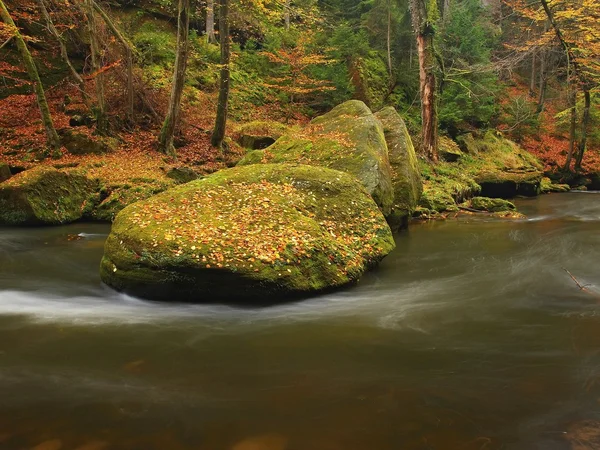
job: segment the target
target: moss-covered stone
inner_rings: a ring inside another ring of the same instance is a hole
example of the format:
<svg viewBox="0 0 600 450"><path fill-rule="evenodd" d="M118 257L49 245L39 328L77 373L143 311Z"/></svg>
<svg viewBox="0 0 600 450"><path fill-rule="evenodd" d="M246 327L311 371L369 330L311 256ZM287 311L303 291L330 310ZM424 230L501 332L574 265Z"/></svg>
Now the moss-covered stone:
<svg viewBox="0 0 600 450"><path fill-rule="evenodd" d="M113 222L119 212L127 206L138 201L144 200L152 196L162 192L171 187L171 185L158 181L154 182L139 182L134 184L112 185L103 187L100 192L101 200L94 207L86 217L92 220L103 222Z"/></svg>
<svg viewBox="0 0 600 450"><path fill-rule="evenodd" d="M408 220L419 203L423 190L423 183L421 177L417 158L412 141L407 128L401 117L393 107L387 107L376 113L375 117L381 121L388 150L388 154L391 170L392 183L394 194L394 200L391 213L387 217L393 232L407 226Z"/></svg>
<svg viewBox="0 0 600 450"><path fill-rule="evenodd" d="M543 177L541 181L540 188L541 193L564 192L568 192L572 188L567 184L557 184L553 183L551 179L547 177Z"/></svg>
<svg viewBox="0 0 600 450"><path fill-rule="evenodd" d="M50 167L40 166L15 175L0 185L0 224L9 225L55 225L68 223L78 220L90 212L97 200L98 183L77 172L64 172Z"/></svg>
<svg viewBox="0 0 600 450"><path fill-rule="evenodd" d="M116 145L112 139L103 137L96 136L92 137L87 134L75 131L71 129L61 129L59 132L61 138L61 142L70 153L75 155L98 154L103 154L114 150Z"/></svg>
<svg viewBox="0 0 600 450"><path fill-rule="evenodd" d="M214 301L218 300L239 301L255 298L267 301L295 295L305 295L355 282L367 268L378 262L393 249L394 243L390 229L374 202L356 179L342 172L312 166L284 164L267 164L235 167L174 188L147 200L134 203L118 214L106 243L101 268L101 280L118 290L148 298L166 300Z"/></svg>
<svg viewBox="0 0 600 450"><path fill-rule="evenodd" d="M463 154L458 145L455 141L446 136L440 136L439 140L438 149L438 154L440 159L447 162L455 162L459 160L459 158L463 156Z"/></svg>
<svg viewBox="0 0 600 450"><path fill-rule="evenodd" d="M192 169L188 167L173 167L166 172L167 177L174 180L178 183L186 183L194 180L198 178L198 174Z"/></svg>
<svg viewBox="0 0 600 450"><path fill-rule="evenodd" d="M236 130L239 136L237 141L242 147L253 150L263 149L273 144L278 139L285 134L291 131L289 127L283 124L275 122L259 121L252 121L241 126Z"/></svg>
<svg viewBox="0 0 600 450"><path fill-rule="evenodd" d="M468 202L468 206L473 209L479 211L495 212L512 211L516 211L516 207L513 203L507 200L496 198L478 197L474 197Z"/></svg>
<svg viewBox="0 0 600 450"><path fill-rule="evenodd" d="M5 181L9 179L12 175L10 168L7 164L3 163L0 163L0 183Z"/></svg>
<svg viewBox="0 0 600 450"><path fill-rule="evenodd" d="M461 163L452 163L441 161L435 165L419 159L420 169L424 184L423 193L419 203L421 207L436 213L440 213L448 211L453 212L459 210L457 204L479 193L481 189L467 169Z"/></svg>
<svg viewBox="0 0 600 450"><path fill-rule="evenodd" d="M512 198L518 195L533 196L540 194L540 185L543 174L543 168L538 160L515 143L503 137L498 132L489 131L481 138L476 138L470 134L461 137L459 141L463 150L468 154L461 158L461 162L481 187L481 194L486 197L505 198Z"/></svg>
<svg viewBox="0 0 600 450"><path fill-rule="evenodd" d="M362 101L352 100L339 105L325 115L315 118L305 130L283 136L265 150L257 150L250 152L240 161L239 165L292 162L329 168L345 172L357 177L387 217L391 213L394 196L391 179L391 172L385 138L382 124Z"/></svg>

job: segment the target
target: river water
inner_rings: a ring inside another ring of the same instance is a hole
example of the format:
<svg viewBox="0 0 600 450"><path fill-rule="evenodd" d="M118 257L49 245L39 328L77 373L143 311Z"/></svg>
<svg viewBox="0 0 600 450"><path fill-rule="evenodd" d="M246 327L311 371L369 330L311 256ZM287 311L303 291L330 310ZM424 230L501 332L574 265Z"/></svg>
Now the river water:
<svg viewBox="0 0 600 450"><path fill-rule="evenodd" d="M356 287L317 298L278 306L243 308L219 305L163 304L146 302L113 292L99 283L98 266L108 225L78 224L58 228L0 229L0 449L249 450L359 450L600 449L600 193L554 194L518 202L528 220L506 221L469 217L418 225L397 237L397 249ZM587 290L581 290L564 269L568 270Z"/></svg>

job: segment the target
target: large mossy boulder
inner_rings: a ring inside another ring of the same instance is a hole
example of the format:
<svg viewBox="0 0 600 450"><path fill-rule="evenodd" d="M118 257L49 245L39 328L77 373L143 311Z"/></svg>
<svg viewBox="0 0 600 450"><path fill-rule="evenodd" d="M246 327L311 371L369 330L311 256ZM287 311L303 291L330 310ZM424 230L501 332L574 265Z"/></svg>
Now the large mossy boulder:
<svg viewBox="0 0 600 450"><path fill-rule="evenodd" d="M308 127L300 132L286 134L265 150L257 150L250 152L240 161L239 165L246 165L264 163L281 163L292 162L334 169L351 174L359 180L378 205L386 217L391 213L394 201L394 197L388 153L382 124L362 101L351 100L336 107L326 114L314 119Z"/></svg>
<svg viewBox="0 0 600 450"><path fill-rule="evenodd" d="M468 203L469 207L477 211L496 212L512 211L516 211L516 206L511 202L503 199L497 198L477 197L473 197Z"/></svg>
<svg viewBox="0 0 600 450"><path fill-rule="evenodd" d="M374 201L355 178L342 172L313 166L285 164L266 164L234 167L174 188L148 199L130 205L118 214L105 245L105 252L101 265L101 279L117 290L150 299L185 301L241 301L255 299L269 301L309 294L355 282L371 266L377 263L395 247L391 231Z"/></svg>
<svg viewBox="0 0 600 450"><path fill-rule="evenodd" d="M7 225L56 225L74 222L90 212L97 200L98 182L78 173L61 171L50 167L40 166L15 175L0 185L0 224Z"/></svg>
<svg viewBox="0 0 600 450"><path fill-rule="evenodd" d="M407 226L408 220L418 205L423 191L423 183L420 173L418 161L412 141L407 128L401 117L393 107L386 107L374 115L381 121L388 150L388 156L390 164L394 199L391 213L387 217L392 230L396 231Z"/></svg>
<svg viewBox="0 0 600 450"><path fill-rule="evenodd" d="M535 157L523 149L517 144L505 138L496 131L488 131L483 137L477 138L470 134L461 137L459 141L463 151L468 154L460 159L473 176L475 180L481 187L481 195L486 197L503 198L512 198L518 196L535 196L540 194L540 186L543 175L543 167Z"/></svg>

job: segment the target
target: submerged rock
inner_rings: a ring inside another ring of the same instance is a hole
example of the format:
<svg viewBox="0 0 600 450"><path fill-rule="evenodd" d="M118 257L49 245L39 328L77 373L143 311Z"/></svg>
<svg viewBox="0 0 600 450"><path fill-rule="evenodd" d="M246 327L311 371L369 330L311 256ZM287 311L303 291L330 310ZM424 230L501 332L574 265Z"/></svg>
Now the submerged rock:
<svg viewBox="0 0 600 450"><path fill-rule="evenodd" d="M356 179L342 172L304 165L268 164L235 167L174 188L143 201L132 204L118 214L106 243L101 268L101 277L104 282L118 290L151 299L204 301L225 300L276 300L284 296L309 294L355 282L371 266L377 263L393 249L395 245L389 227L374 202Z"/></svg>
<svg viewBox="0 0 600 450"><path fill-rule="evenodd" d="M387 217L391 227L395 231L408 225L408 220L416 208L423 192L423 183L421 177L417 158L412 141L407 128L401 117L393 107L387 107L374 114L382 123L388 150L388 156L390 164L394 198L391 212Z"/></svg>
<svg viewBox="0 0 600 450"><path fill-rule="evenodd" d="M373 198L385 216L391 215L394 199L388 151L382 124L362 101L352 100L335 107L328 113L313 120L308 128L300 132L287 134L278 139L273 145L264 150L257 150L250 152L240 161L239 165L290 162L330 168L351 174L359 180Z"/></svg>
<svg viewBox="0 0 600 450"><path fill-rule="evenodd" d="M14 176L0 185L0 224L9 225L54 225L70 223L81 218L90 211L97 200L98 183L79 173L62 171L49 167L39 166Z"/></svg>

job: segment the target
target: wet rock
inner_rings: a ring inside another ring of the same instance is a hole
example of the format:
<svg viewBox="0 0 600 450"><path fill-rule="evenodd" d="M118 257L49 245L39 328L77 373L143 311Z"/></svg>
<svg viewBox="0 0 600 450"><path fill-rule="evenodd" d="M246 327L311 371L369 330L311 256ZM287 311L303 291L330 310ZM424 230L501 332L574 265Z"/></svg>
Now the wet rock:
<svg viewBox="0 0 600 450"><path fill-rule="evenodd" d="M395 246L390 229L373 200L355 178L342 172L312 166L284 164L257 164L226 169L204 178L181 185L150 198L130 205L118 214L106 243L101 268L101 277L104 282L118 290L145 298L165 300L213 301L217 300L238 301L257 300L271 302L300 295L307 295L356 282L364 272L388 254Z"/></svg>
<svg viewBox="0 0 600 450"><path fill-rule="evenodd" d="M288 446L288 440L285 436L278 434L266 434L247 438L235 444L230 450L285 450Z"/></svg>
<svg viewBox="0 0 600 450"><path fill-rule="evenodd" d="M503 198L513 198L517 196L535 196L540 194L540 186L543 175L542 166L537 159L515 143L503 137L499 132L489 131L481 138L476 138L470 134L459 137L459 143L463 149L470 157L471 164L465 168L472 173L475 180L481 187L481 195L486 197Z"/></svg>
<svg viewBox="0 0 600 450"><path fill-rule="evenodd" d="M32 448L31 450L59 450L63 448L63 444L61 440L57 439L52 439L54 440L48 440L41 443Z"/></svg>
<svg viewBox="0 0 600 450"><path fill-rule="evenodd" d="M40 166L15 175L0 185L0 224L9 225L54 225L70 223L81 218L89 212L97 200L98 182L88 178L81 173L60 171L50 167Z"/></svg>
<svg viewBox="0 0 600 450"><path fill-rule="evenodd" d="M388 157L391 169L392 184L394 195L392 210L387 218L392 230L396 231L408 225L408 220L419 203L423 190L423 184L420 173L417 158L412 141L407 128L401 117L393 107L387 107L375 114L375 117L381 121L388 150Z"/></svg>
<svg viewBox="0 0 600 450"><path fill-rule="evenodd" d="M373 198L385 216L391 215L394 199L388 151L382 124L362 101L352 100L335 107L328 113L313 120L308 128L299 133L289 133L283 136L267 149L251 151L240 161L239 165L288 162L311 165L333 169L351 174L359 180Z"/></svg>
<svg viewBox="0 0 600 450"><path fill-rule="evenodd" d="M496 212L511 211L516 211L516 206L511 202L503 199L495 198L478 197L474 197L467 203L468 207L478 211Z"/></svg>
<svg viewBox="0 0 600 450"><path fill-rule="evenodd" d="M567 184L557 184L553 183L551 179L547 177L543 177L541 181L540 188L541 193L564 192L568 192L572 188Z"/></svg>
<svg viewBox="0 0 600 450"><path fill-rule="evenodd" d="M105 441L101 441L97 440L99 441L92 441L75 448L74 450L103 450L108 448L109 447L109 443Z"/></svg>

